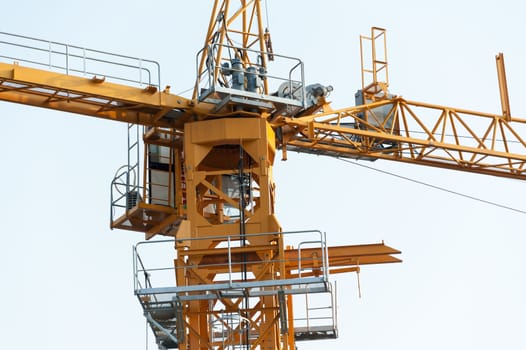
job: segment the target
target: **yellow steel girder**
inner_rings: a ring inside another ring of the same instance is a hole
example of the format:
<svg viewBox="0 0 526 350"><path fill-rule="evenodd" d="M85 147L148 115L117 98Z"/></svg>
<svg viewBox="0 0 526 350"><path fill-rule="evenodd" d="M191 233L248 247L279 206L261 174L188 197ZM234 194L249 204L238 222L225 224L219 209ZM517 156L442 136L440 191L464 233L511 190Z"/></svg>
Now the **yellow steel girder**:
<svg viewBox="0 0 526 350"><path fill-rule="evenodd" d="M190 109L191 103L188 99L149 87L143 89L104 81L104 79L80 77L20 66L16 64L0 63L0 100L52 109L118 121L152 126L175 127L174 121L162 117L174 110L178 110L183 114Z"/></svg>
<svg viewBox="0 0 526 350"><path fill-rule="evenodd" d="M492 114L411 101L396 97L369 104L296 118L277 118L272 125L283 130L282 148L303 152L338 157L362 159L384 159L410 163L519 179L526 179L526 143L520 135L526 133L526 119L510 118Z"/></svg>

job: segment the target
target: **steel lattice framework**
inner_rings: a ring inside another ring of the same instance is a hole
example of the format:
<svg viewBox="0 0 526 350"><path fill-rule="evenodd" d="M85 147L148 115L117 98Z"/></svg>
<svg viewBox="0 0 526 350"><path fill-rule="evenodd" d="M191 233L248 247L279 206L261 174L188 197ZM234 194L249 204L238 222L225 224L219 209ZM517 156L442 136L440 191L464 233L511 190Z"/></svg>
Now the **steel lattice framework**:
<svg viewBox="0 0 526 350"><path fill-rule="evenodd" d="M526 120L514 118L510 120L498 115L405 100L398 97L378 101L370 104L296 118L283 118L276 120L275 125L281 127L283 131L282 147L301 152L360 159L383 159L512 178L525 179L526 143L520 135L524 133Z"/></svg>
<svg viewBox="0 0 526 350"><path fill-rule="evenodd" d="M259 0L215 0L202 50L197 54L195 90L191 99L175 95L157 85L139 80L139 86L106 80L104 75L91 75L85 68L87 60L99 64L108 60L49 51L50 62L34 66L9 59L0 64L0 100L102 118L144 127L137 140L128 142L129 155L134 152L137 164L130 162L112 183L112 214L111 227L144 233L147 239L159 234L170 237L175 253L169 269L171 285L155 286L149 270L137 254L135 264L135 292L161 348L294 350L298 340L333 338L338 335L335 324L328 328L295 327L292 296L299 294L332 293L329 274L359 271L361 265L400 262L399 251L383 244L327 247L324 234L316 231L312 240L305 239L295 248L286 244L286 238L299 233L283 232L275 213L274 161L280 149L285 160L289 151L368 160L382 159L525 180L526 143L523 139L526 120L512 117L509 109L502 58L498 58L499 79L504 113L497 115L410 101L391 95L388 90L385 30L373 27L370 37L361 38L372 45L372 67L365 67L362 54L362 78L372 75L372 82L362 81L362 100L358 106L334 110L325 98L330 89L319 84L305 85L301 60L274 54L268 30L264 29ZM287 61L284 78L269 72L273 60ZM60 56L66 63L61 72L51 72L42 66L57 67L51 63L51 54ZM83 62L84 69L71 70L69 59ZM142 77L144 60L138 60L137 70ZM139 155L139 141L143 142L143 154ZM140 156L145 162L141 169L138 164ZM29 47L13 43L13 47Z"/></svg>

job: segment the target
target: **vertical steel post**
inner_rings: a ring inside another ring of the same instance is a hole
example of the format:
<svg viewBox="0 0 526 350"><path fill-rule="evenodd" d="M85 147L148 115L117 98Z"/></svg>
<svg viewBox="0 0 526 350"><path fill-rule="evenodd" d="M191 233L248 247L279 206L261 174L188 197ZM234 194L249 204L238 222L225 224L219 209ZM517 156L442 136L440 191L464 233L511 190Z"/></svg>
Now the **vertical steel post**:
<svg viewBox="0 0 526 350"><path fill-rule="evenodd" d="M500 98L501 99L502 115L507 122L511 121L511 115L507 83L505 69L503 52L496 55L496 60L498 79Z"/></svg>

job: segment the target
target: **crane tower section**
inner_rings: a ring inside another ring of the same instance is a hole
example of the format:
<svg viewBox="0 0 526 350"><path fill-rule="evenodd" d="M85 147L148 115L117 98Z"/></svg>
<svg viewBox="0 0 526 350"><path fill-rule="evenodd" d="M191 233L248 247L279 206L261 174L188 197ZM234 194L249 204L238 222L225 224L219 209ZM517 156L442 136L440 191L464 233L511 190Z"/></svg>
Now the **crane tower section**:
<svg viewBox="0 0 526 350"><path fill-rule="evenodd" d="M204 107L194 120L184 124L183 138L186 215L175 233L176 258L174 264L177 286L172 288L139 289L137 293L145 310L159 326L152 326L161 341L183 348L274 349L294 349L296 339L328 338L337 336L336 325L332 322L323 329L298 328L294 327L293 294L333 294L328 278L330 261L324 235L319 232L301 232L299 244L311 249L302 252L292 249L288 254L284 238L292 236L283 231L275 214L275 185L272 176L277 144L276 134L269 121L276 116L295 116L313 107L329 89L322 87L315 98L312 88L305 86L302 60L276 54L271 50L269 33L263 30L260 1L215 1L204 47L197 55L197 78L192 101ZM162 326L157 314L168 309L176 327ZM177 302L171 306L155 301L166 294ZM281 68L272 74L268 64L270 60ZM389 249L380 256L378 262L397 251ZM334 261L333 266L352 267L355 262L338 263ZM166 334L174 334L174 338L164 339Z"/></svg>

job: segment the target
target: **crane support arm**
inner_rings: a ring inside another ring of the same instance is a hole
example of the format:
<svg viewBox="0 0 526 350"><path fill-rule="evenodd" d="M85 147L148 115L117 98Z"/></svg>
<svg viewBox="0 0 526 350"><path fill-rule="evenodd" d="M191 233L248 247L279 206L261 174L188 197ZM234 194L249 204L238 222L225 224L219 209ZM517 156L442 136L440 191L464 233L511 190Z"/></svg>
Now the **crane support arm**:
<svg viewBox="0 0 526 350"><path fill-rule="evenodd" d="M342 246L332 246L327 248L328 264L330 274L345 272L357 271L360 265L392 263L403 261L392 255L401 254L399 250L390 247L382 243L373 244L352 245ZM285 255L286 267L288 271L296 271L296 273L303 269L315 269L323 266L322 259L323 255L320 248L307 248L305 249L285 249ZM306 276L303 272L302 276Z"/></svg>
<svg viewBox="0 0 526 350"><path fill-rule="evenodd" d="M104 78L88 78L21 66L17 64L0 63L0 100L41 107L102 118L117 121L141 124L151 126L172 127L176 126L180 119L188 117L191 101L185 98L171 94L167 91L157 91L157 88L150 86L143 88L128 86L110 82L106 82Z"/></svg>
<svg viewBox="0 0 526 350"><path fill-rule="evenodd" d="M395 97L368 104L297 118L280 117L274 121L274 127L280 130L279 146L286 150L338 157L373 160L384 159L410 163L519 179L526 179L526 143L520 136L526 134L526 120L485 113L406 100L400 97Z"/></svg>

